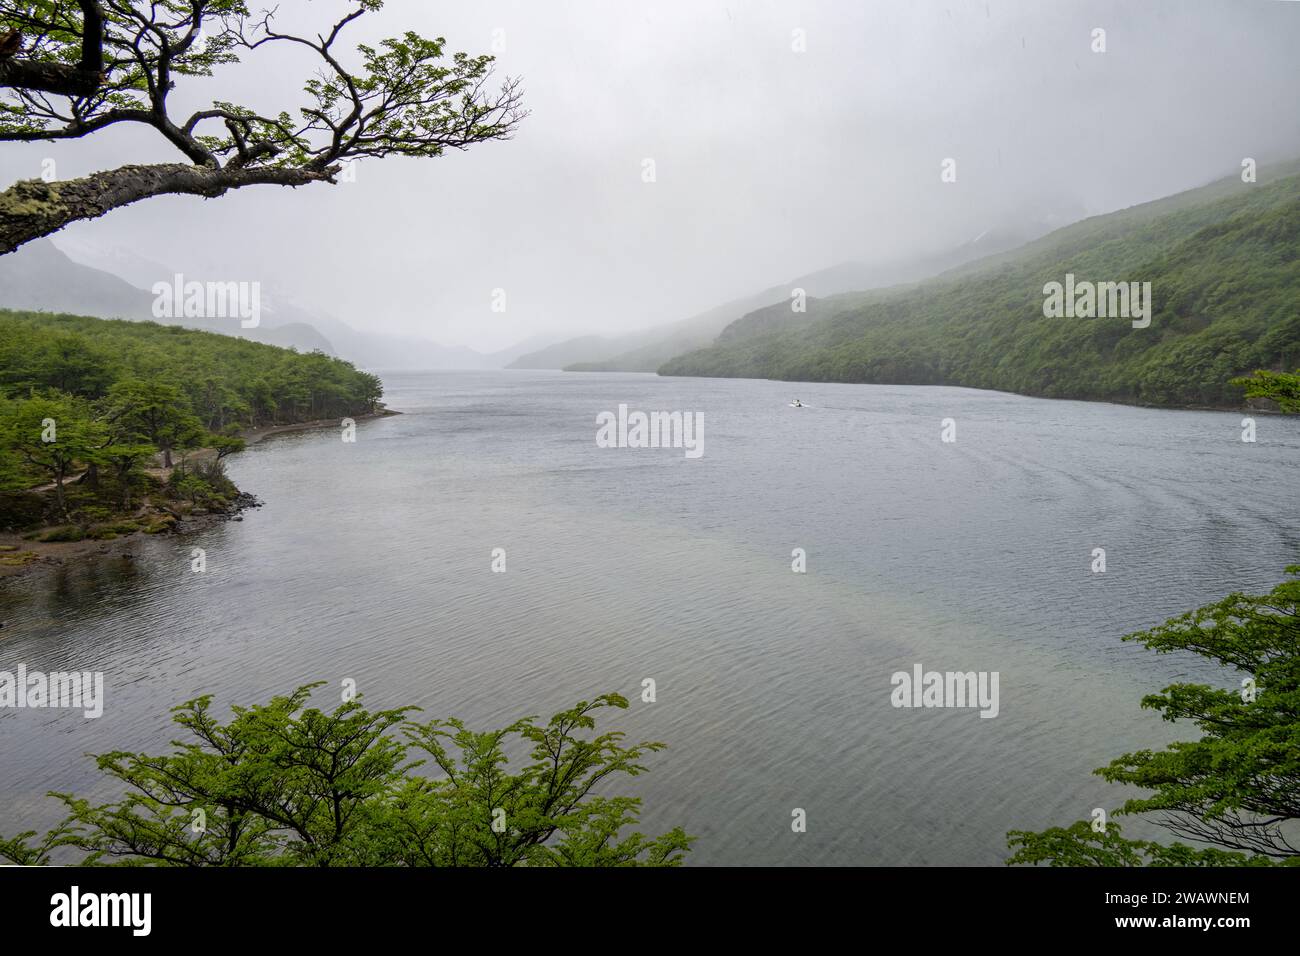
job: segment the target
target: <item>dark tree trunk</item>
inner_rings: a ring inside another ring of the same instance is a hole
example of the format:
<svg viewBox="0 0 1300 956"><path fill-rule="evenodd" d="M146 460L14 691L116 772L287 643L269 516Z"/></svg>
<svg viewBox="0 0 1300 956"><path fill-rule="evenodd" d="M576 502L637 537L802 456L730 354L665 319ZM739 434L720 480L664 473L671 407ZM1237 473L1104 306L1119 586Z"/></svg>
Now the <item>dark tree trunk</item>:
<svg viewBox="0 0 1300 956"><path fill-rule="evenodd" d="M65 499L63 482L64 478L63 472L59 471L56 475L56 499L59 512L61 519L67 520L67 511Z"/></svg>
<svg viewBox="0 0 1300 956"><path fill-rule="evenodd" d="M0 56L0 86L72 97L84 98L93 96L105 80L103 51L104 31L104 15L98 0L76 0L83 16L81 27L82 55L78 64L18 59L14 57L22 42L21 37L16 37L15 51L6 56Z"/></svg>
<svg viewBox="0 0 1300 956"><path fill-rule="evenodd" d="M185 164L161 164L148 166L130 165L71 181L47 183L41 180L21 181L0 194L0 255L12 252L24 244L51 234L76 221L98 218L113 210L145 199L168 194L193 195L214 199L233 189L260 184L298 186L332 179L333 170L269 167L235 168L217 168Z"/></svg>
<svg viewBox="0 0 1300 956"><path fill-rule="evenodd" d="M0 87L16 88L72 97L88 97L94 94L104 79L98 70L83 70L80 65L16 59L0 59Z"/></svg>

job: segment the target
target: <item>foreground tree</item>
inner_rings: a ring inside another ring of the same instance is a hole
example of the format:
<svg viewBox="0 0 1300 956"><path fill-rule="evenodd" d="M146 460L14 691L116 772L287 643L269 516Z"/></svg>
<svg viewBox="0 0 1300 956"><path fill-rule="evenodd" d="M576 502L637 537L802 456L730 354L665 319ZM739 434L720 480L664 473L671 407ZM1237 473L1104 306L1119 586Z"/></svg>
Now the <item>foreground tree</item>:
<svg viewBox="0 0 1300 956"><path fill-rule="evenodd" d="M1230 384L1241 386L1246 389L1245 396L1250 399L1262 398L1275 402L1283 412L1300 415L1300 373L1289 373L1259 369L1250 376L1233 379Z"/></svg>
<svg viewBox="0 0 1300 956"><path fill-rule="evenodd" d="M383 395L383 387L382 380L377 376L371 373L359 373L362 378L361 388L362 392L361 397L367 404L371 413L375 412L379 401Z"/></svg>
<svg viewBox="0 0 1300 956"><path fill-rule="evenodd" d="M227 432L223 434L210 434L204 440L204 446L214 450L217 461L221 461L230 455L246 450L247 443L245 439L234 433Z"/></svg>
<svg viewBox="0 0 1300 956"><path fill-rule="evenodd" d="M12 414L11 404L0 397L0 493L25 490L30 483L17 456L9 446L6 434L7 426Z"/></svg>
<svg viewBox="0 0 1300 956"><path fill-rule="evenodd" d="M1300 579L1300 564L1285 569L1294 578L1276 586L1269 595L1249 596L1237 593L1147 631L1125 636L1159 652L1192 651L1242 675L1239 688L1223 689L1179 682L1143 699L1142 707L1160 711L1166 721L1192 719L1204 735L1198 741L1174 743L1162 751L1125 754L1095 772L1105 779L1154 791L1152 796L1127 801L1118 814L1155 814L1154 822L1177 836L1207 844L1207 848L1124 839L1115 823L1096 830L1086 821L1037 833L1015 830L1007 836L1015 853L1007 862L1086 866L1195 865L1300 865L1296 826L1300 819Z"/></svg>
<svg viewBox="0 0 1300 956"><path fill-rule="evenodd" d="M143 473L157 451L151 444L118 444L114 443L102 448L101 454L105 462L112 467L114 476L121 490L121 506L124 511L129 511L132 506L132 491L136 484L140 483Z"/></svg>
<svg viewBox="0 0 1300 956"><path fill-rule="evenodd" d="M198 418L190 411L180 388L154 379L124 379L117 382L109 389L105 402L107 420L112 422L114 433L120 443L147 441L163 454L163 467L172 468L172 451L199 446L207 435Z"/></svg>
<svg viewBox="0 0 1300 956"><path fill-rule="evenodd" d="M49 477L54 487L59 515L65 520L69 517L64 486L77 472L80 466L98 463L107 438L105 427L94 418L86 404L66 394L50 397L36 397L11 403L0 423L0 446L12 451L19 462Z"/></svg>
<svg viewBox="0 0 1300 956"><path fill-rule="evenodd" d="M193 737L162 757L119 752L97 757L99 769L126 784L129 793L119 802L99 806L68 794L54 794L70 811L64 823L38 840L34 831L0 842L0 858L27 865L46 865L61 847L85 851L84 864L203 866L546 866L679 865L692 842L679 827L653 839L628 830L637 822L639 799L597 795L595 789L615 776L643 773L642 757L664 747L651 741L624 747L622 733L593 734L598 710L628 707L625 698L609 694L555 715L545 726L528 717L495 732L474 733L458 721L410 722L412 706L370 713L355 699L328 713L306 706L315 683L260 706L234 708L234 719L223 725L212 715L208 696L175 708L175 720ZM440 776L430 778L413 773L426 761L408 759L412 752L428 754ZM523 745L531 756L517 772L509 772L510 753Z"/></svg>
<svg viewBox="0 0 1300 956"><path fill-rule="evenodd" d="M22 181L0 194L0 256L78 220L97 218L117 208L166 193L213 197L251 185L299 186L335 181L345 161L393 156L431 157L486 141L509 138L524 115L518 82L508 79L496 89L490 87L493 57L456 53L446 60L444 38L427 39L409 31L376 47L360 45L352 58L339 49L339 39L353 21L382 9L383 0L353 0L348 11L315 36L280 31L273 11L254 13L240 0L0 0L0 142L79 139L123 123L149 127L184 157L184 162L125 166L67 182ZM318 72L304 82L306 98L295 120L287 109L268 115L222 100L187 116L172 115L170 97L177 84L190 77L209 76L247 55L274 50L304 50L317 61Z"/></svg>

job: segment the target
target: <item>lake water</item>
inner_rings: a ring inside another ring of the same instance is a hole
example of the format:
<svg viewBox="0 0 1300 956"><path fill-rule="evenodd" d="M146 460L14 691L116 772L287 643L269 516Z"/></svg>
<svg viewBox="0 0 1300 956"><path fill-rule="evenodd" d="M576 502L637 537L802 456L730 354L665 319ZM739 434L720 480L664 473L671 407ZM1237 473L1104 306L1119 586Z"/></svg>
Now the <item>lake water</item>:
<svg viewBox="0 0 1300 956"><path fill-rule="evenodd" d="M104 670L108 705L98 721L65 711L0 710L0 835L49 825L59 816L48 789L112 798L85 754L118 749L161 751L173 736L167 708L206 692L220 705L258 702L312 680L339 683L353 678L370 706L422 705L427 717L460 716L482 730L614 690L633 701L610 725L670 745L621 790L644 797L643 831L682 826L699 838L691 862L719 864L999 864L1007 830L1069 823L1126 797L1090 773L1119 753L1194 735L1138 708L1141 696L1180 678L1236 686L1237 678L1192 657L1160 656L1118 638L1236 590L1267 591L1300 556L1300 420L1259 416L1257 443L1241 442L1241 414L1147 410L967 390L660 378L650 375L501 372L384 375L394 417L360 423L353 445L331 430L277 436L230 460L232 478L267 504L244 519L194 536L120 542L136 559L111 556L0 584L0 668ZM924 669L999 672L999 715L983 720L975 709L903 709L890 705L892 673ZM596 416L619 407L703 413L704 455L692 461L679 449L597 448ZM207 572L190 573L190 548L206 549ZM956 443L940 441L941 419L955 419ZM807 811L807 833L791 832L793 809ZM491 571L493 548L506 549L506 573ZM794 548L806 551L807 573L791 572ZM1106 549L1106 573L1090 571L1096 547ZM639 700L645 678L658 686L654 704Z"/></svg>

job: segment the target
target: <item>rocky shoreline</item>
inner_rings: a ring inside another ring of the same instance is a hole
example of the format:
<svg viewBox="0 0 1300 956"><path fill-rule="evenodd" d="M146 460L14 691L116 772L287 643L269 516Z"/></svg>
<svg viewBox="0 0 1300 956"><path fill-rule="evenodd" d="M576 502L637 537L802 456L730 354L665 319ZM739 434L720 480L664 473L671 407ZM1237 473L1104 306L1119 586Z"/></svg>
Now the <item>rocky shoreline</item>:
<svg viewBox="0 0 1300 956"><path fill-rule="evenodd" d="M213 510L199 508L186 511L156 509L154 513L159 519L153 530L142 528L104 539L87 538L75 541L44 541L29 540L19 533L0 533L0 582L42 569L54 569L89 556L117 556L127 560L134 560L133 547L141 538L159 534L184 535L206 530L224 522L243 520L243 513L263 506L264 502L251 493L238 490L223 509ZM274 435L339 426L341 419L329 419L247 430L242 436L249 446ZM354 417L357 422L401 414L395 411L382 409L374 413ZM216 453L209 449L200 449L187 456L188 461L199 461Z"/></svg>
<svg viewBox="0 0 1300 956"><path fill-rule="evenodd" d="M12 578L38 570L62 567L68 562L92 555L121 557L130 561L134 556L128 545L150 535L145 530L139 531L105 540L86 539L79 541L55 542L29 541L16 534L0 534L0 580ZM263 502L250 493L239 492L224 510L184 514L164 531L156 534L190 534L205 530L227 521L243 521L242 512L263 506Z"/></svg>

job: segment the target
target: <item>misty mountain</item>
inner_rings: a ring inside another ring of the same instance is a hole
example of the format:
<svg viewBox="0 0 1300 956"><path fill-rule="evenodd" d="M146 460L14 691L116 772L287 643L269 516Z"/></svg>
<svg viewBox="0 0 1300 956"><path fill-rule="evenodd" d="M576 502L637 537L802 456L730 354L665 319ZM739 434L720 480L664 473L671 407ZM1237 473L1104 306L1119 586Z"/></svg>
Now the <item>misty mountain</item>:
<svg viewBox="0 0 1300 956"><path fill-rule="evenodd" d="M579 371L654 371L676 355L709 345L734 321L761 311L764 323L778 322L783 318L797 326L812 321L811 313L794 313L790 307L792 290L799 288L812 298L895 285L937 274L955 266L1017 247L1049 231L1046 221L1036 220L1015 228L1003 227L987 230L968 242L937 253L886 263L847 262L794 278L788 282L724 304L689 318L630 335L615 337L585 336L561 342L547 349L522 356L509 367Z"/></svg>
<svg viewBox="0 0 1300 956"><path fill-rule="evenodd" d="M151 318L153 296L108 272L76 265L47 238L29 244L15 252L0 258L0 306L15 309L98 316L108 318L121 317L135 320Z"/></svg>
<svg viewBox="0 0 1300 956"><path fill-rule="evenodd" d="M325 312L310 312L279 297L275 305L275 314L280 320L310 321L334 342L341 356L362 368L393 371L434 370L491 370L504 368L521 355L554 341L554 337L535 336L500 351L486 353L462 346L446 346L421 337L396 334L364 332Z"/></svg>
<svg viewBox="0 0 1300 956"><path fill-rule="evenodd" d="M525 355L548 348L560 341L563 337L552 334L550 335L533 335L507 348L487 353L483 356L492 363L485 367L497 369L513 367L513 363Z"/></svg>
<svg viewBox="0 0 1300 956"><path fill-rule="evenodd" d="M263 290L260 322L257 328L243 329L235 319L155 319L153 312L154 294L148 290L158 281L169 281L180 271L117 247L107 249L80 241L68 240L66 251L49 240L40 240L0 259L0 308L153 321L236 336L268 344L336 355L362 368L401 370L430 369L496 369L554 339L535 337L499 352L486 354L464 347L447 347L419 337L362 332L326 312L308 310L273 290Z"/></svg>
<svg viewBox="0 0 1300 956"><path fill-rule="evenodd" d="M789 331L813 324L835 312L834 298L816 298L809 296L806 301L804 310L800 312L793 311L789 302L783 301L755 310L727 325L716 338L714 344L721 346L732 344L741 339L777 331Z"/></svg>
<svg viewBox="0 0 1300 956"><path fill-rule="evenodd" d="M573 363L596 362L607 356L625 350L652 338L654 334L642 332L629 336L608 337L596 335L588 335L564 340L518 357L505 367L512 369L561 369Z"/></svg>
<svg viewBox="0 0 1300 956"><path fill-rule="evenodd" d="M969 386L1040 396L1162 405L1239 407L1242 393L1229 380L1260 368L1291 368L1300 350L1300 320L1294 311L1300 288L1300 161L1260 171L1259 182L1244 183L1237 174L1198 189L1075 223L1010 253L995 255L910 286L851 294L818 301L818 317L810 323L780 325L754 313L722 334L715 345L676 357L660 369L661 374L866 383ZM1145 315L1046 317L1045 289L1068 278L1085 283L1119 283L1149 288Z"/></svg>
<svg viewBox="0 0 1300 956"><path fill-rule="evenodd" d="M48 240L40 240L0 258L0 308L147 321L160 321L153 316L154 294L108 272L75 262ZM309 323L298 321L273 322L265 316L257 328L242 328L237 319L168 319L161 323L219 333L306 352L317 350L333 355L335 351L330 341ZM162 281L171 276L170 272L153 280Z"/></svg>

